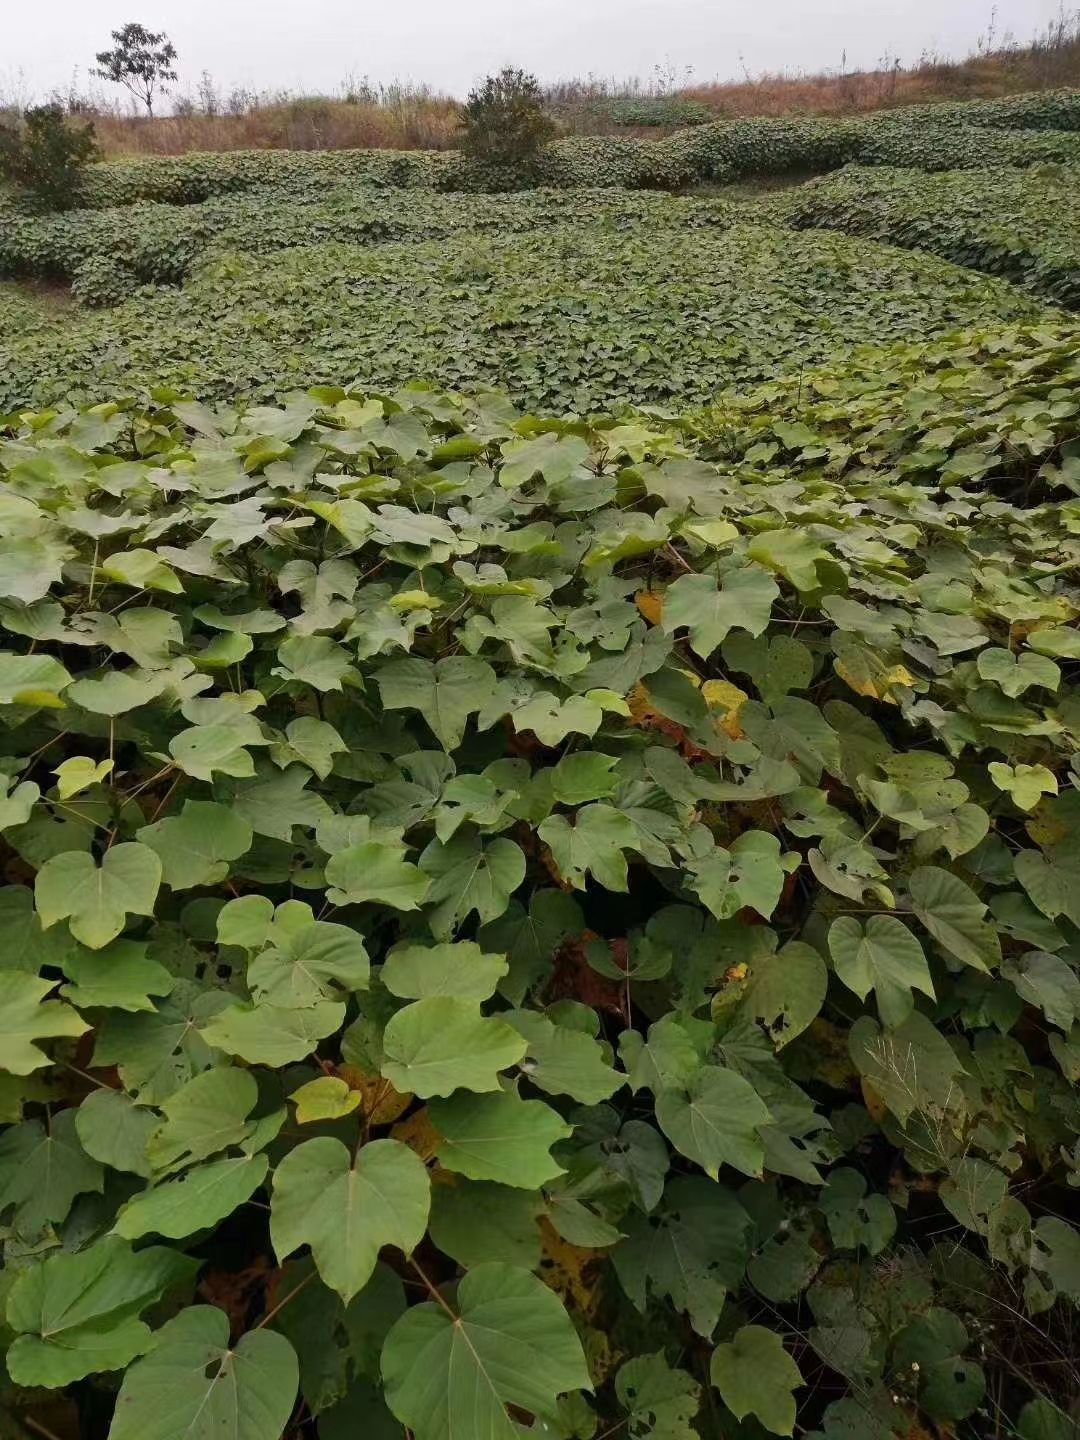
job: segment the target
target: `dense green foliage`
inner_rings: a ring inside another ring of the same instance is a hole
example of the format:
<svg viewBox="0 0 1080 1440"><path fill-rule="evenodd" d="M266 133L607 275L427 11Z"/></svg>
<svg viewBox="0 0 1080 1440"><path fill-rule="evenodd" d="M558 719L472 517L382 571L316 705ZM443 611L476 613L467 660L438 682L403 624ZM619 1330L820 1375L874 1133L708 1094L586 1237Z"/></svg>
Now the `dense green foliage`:
<svg viewBox="0 0 1080 1440"><path fill-rule="evenodd" d="M0 276L69 280L77 297L90 305L113 305L144 284L176 284L209 259L228 252L262 253L334 242L360 244L539 230L555 224L648 229L731 225L738 218L762 218L798 228L828 228L934 253L961 266L1001 275L1071 309L1080 297L1080 169L1041 164L1017 170L983 168L936 173L887 167L853 167L787 190L748 210L722 200L652 195L628 190L525 190L511 199L352 183L328 184L319 166L284 181L181 206L152 202L73 211L59 217L12 213L0 232Z"/></svg>
<svg viewBox="0 0 1080 1440"><path fill-rule="evenodd" d="M850 119L756 118L695 125L659 141L614 137L567 137L547 145L525 175L506 165L479 165L452 152L335 151L329 152L250 151L108 161L89 168L81 188L85 205L108 208L141 199L181 205L265 185L314 187L342 182L443 189L513 189L524 185L681 189L700 183L723 183L748 175L831 170L847 163L901 165L938 169L987 165L1019 167L1045 162L1070 163L1080 159L1077 92L1063 90L976 104L919 107Z"/></svg>
<svg viewBox="0 0 1080 1440"><path fill-rule="evenodd" d="M1033 300L1007 285L926 257L837 235L754 226L686 228L676 205L667 224L604 224L546 225L514 234L480 237L468 230L441 240L366 246L321 245L264 255L229 255L202 268L179 291L142 292L111 310L69 314L53 325L0 343L0 411L21 403L103 398L117 389L166 383L191 389L202 397L244 393L265 398L292 386L349 375L366 385L392 388L418 375L450 388L508 388L526 404L588 411L621 403L698 404L726 385L753 382L819 361L854 342L933 335L1002 318L1022 321L1047 312ZM557 196L548 202L554 219L562 206ZM701 220L727 211L695 210Z"/></svg>
<svg viewBox="0 0 1080 1440"><path fill-rule="evenodd" d="M47 321L48 314L44 306L36 296L26 294L19 286L0 282L0 334L7 336L30 331Z"/></svg>
<svg viewBox="0 0 1080 1440"><path fill-rule="evenodd" d="M488 76L470 92L461 113L461 150L469 159L485 164L509 166L526 175L534 169L541 148L552 138L555 128L544 109L543 93L536 77L509 65L496 74Z"/></svg>
<svg viewBox="0 0 1080 1440"><path fill-rule="evenodd" d="M598 104L597 111L614 124L631 128L671 128L692 126L713 122L717 113L707 104L676 94L628 98L611 98Z"/></svg>
<svg viewBox="0 0 1080 1440"><path fill-rule="evenodd" d="M30 108L21 116L9 122L0 122L0 177L25 190L39 206L56 210L69 208L77 204L80 179L84 166L98 154L92 124L69 121L60 105L54 103Z"/></svg>
<svg viewBox="0 0 1080 1440"><path fill-rule="evenodd" d="M567 195L540 190L524 191L507 198L340 184L333 187L267 187L184 206L142 202L106 210L81 210L62 217L14 216L0 232L0 275L71 280L75 295L86 304L116 304L143 284L177 284L205 260L230 251L257 254L329 243L362 244L540 230L556 225L651 228L727 226L740 212L722 200L681 198L640 192L579 190Z"/></svg>
<svg viewBox="0 0 1080 1440"><path fill-rule="evenodd" d="M1075 148L1076 96L1053 96L877 120L701 127L665 141L557 141L539 159L550 186L494 196L441 190L521 187L520 171L450 156L243 156L93 168L93 207L45 218L6 198L0 237L0 287L0 1426L2 1440L899 1440L1076 1440L1080 1047L1080 329L1061 307L1076 304L1076 170L1030 163ZM640 192L846 164L865 166L752 202Z"/></svg>
<svg viewBox="0 0 1080 1440"><path fill-rule="evenodd" d="M1014 95L992 100L944 102L907 107L893 114L914 123L950 123L1002 129L1080 131L1080 90L1063 88Z"/></svg>
<svg viewBox="0 0 1080 1440"><path fill-rule="evenodd" d="M723 122L677 134L653 144L641 142L635 159L636 183L647 187L678 189L704 182L723 184L748 176L763 176L793 172L824 172L849 163L914 167L929 170L986 166L1023 168L1041 162L1076 162L1080 157L1080 136L1071 132L1018 131L949 124L917 124L885 113L857 120L784 119Z"/></svg>
<svg viewBox="0 0 1080 1440"><path fill-rule="evenodd" d="M1002 276L1070 308L1080 308L1080 169L1047 165L1011 172L988 168L931 174L916 170L878 168L846 170L780 195L768 207L773 216L796 226L825 227L930 252L966 267Z"/></svg>
<svg viewBox="0 0 1080 1440"><path fill-rule="evenodd" d="M428 188L433 186L436 168L452 163L452 157L424 151L367 150L345 151L279 151L270 150L188 154L177 156L134 158L103 162L88 168L83 185L84 204L96 208L111 208L143 200L182 205L269 185L294 191L325 188L344 183Z"/></svg>
<svg viewBox="0 0 1080 1440"><path fill-rule="evenodd" d="M628 1422L638 1436L791 1434L798 1406L818 1437L907 1435L919 1416L980 1436L1004 1417L1029 1437L1067 1435L1068 1307L1080 1300L1075 1233L1060 1217L1075 1170L1080 853L1076 810L1080 411L1077 331L1044 328L875 352L664 426L647 416L575 422L523 418L506 401L404 389L391 400L328 388L244 412L159 398L12 418L2 445L4 693L8 927L20 927L2 965L0 1199L11 1223L3 1276L14 1414L42 1387L121 1384L112 1440L168 1440L160 1386L173 1386L170 1420L208 1408L238 1440L277 1440L300 1394L321 1435L534 1435L590 1437ZM249 1331L230 1353L227 1317L192 1291L228 1237ZM1011 1372L1020 1345L1048 1364L1041 1398Z"/></svg>

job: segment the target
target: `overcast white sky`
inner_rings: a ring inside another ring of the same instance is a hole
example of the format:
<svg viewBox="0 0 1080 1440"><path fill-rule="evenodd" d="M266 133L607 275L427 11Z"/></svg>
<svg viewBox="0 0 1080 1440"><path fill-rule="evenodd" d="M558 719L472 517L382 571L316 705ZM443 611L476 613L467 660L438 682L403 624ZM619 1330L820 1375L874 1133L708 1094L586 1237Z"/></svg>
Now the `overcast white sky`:
<svg viewBox="0 0 1080 1440"><path fill-rule="evenodd" d="M508 61L521 64L547 81L594 72L604 76L650 75L657 62L692 67L697 81L738 77L744 61L749 71L836 69L846 48L848 68L873 67L886 52L908 62L926 48L957 57L967 52L990 22L993 0L398 0L136 0L0 0L0 89L10 94L21 75L30 99L67 84L76 66L83 76L114 27L130 19L169 33L180 54L181 87L194 88L201 70L209 70L220 85L334 92L348 74L380 81L406 78L462 94L476 78ZM1056 15L1059 0L997 0L997 29L1027 39Z"/></svg>

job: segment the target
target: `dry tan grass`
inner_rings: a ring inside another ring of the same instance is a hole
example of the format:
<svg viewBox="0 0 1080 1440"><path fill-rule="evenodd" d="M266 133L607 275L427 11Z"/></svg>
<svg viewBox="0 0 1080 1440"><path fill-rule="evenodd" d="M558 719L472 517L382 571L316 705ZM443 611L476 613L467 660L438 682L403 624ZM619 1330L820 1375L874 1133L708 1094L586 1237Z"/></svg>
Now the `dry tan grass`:
<svg viewBox="0 0 1080 1440"><path fill-rule="evenodd" d="M457 144L457 104L449 98L410 99L398 105L304 97L267 105L256 105L240 115L187 114L147 118L107 113L95 114L94 123L98 142L107 157L129 154L177 154L193 151L282 148L301 150L324 150L366 148L409 149L449 149Z"/></svg>
<svg viewBox="0 0 1080 1440"><path fill-rule="evenodd" d="M988 99L1044 89L1080 85L1080 12L1051 28L1031 46L999 48L954 63L930 57L907 69L894 64L874 71L798 76L767 74L742 81L693 87L683 92L729 116L776 116L793 114L848 115L916 104L955 100Z"/></svg>

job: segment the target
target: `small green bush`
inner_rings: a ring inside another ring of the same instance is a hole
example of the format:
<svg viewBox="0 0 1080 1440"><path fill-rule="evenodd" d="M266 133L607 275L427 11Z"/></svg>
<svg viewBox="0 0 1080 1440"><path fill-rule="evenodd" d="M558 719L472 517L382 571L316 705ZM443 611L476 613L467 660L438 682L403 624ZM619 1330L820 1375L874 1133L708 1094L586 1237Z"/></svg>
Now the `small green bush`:
<svg viewBox="0 0 1080 1440"><path fill-rule="evenodd" d="M544 112L542 92L537 80L520 69L506 67L496 75L488 76L482 84L470 93L462 113L462 150L469 159L495 165L527 169L532 166L544 144L553 136L555 127Z"/></svg>
<svg viewBox="0 0 1080 1440"><path fill-rule="evenodd" d="M14 125L0 127L0 174L31 192L50 209L65 209L76 203L82 167L98 155L92 124L72 124L65 117L61 106L54 103L28 109L22 119Z"/></svg>

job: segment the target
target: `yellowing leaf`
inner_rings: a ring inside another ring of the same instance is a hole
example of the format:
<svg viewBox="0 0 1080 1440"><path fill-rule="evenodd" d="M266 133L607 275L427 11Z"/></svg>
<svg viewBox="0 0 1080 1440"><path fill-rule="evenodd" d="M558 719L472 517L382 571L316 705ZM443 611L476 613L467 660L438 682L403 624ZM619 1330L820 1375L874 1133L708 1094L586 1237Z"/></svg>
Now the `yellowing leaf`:
<svg viewBox="0 0 1080 1440"><path fill-rule="evenodd" d="M1058 811L1051 805L1043 803L1025 824L1025 829L1032 840L1043 849L1047 849L1064 841L1070 835L1070 827L1067 820L1062 819Z"/></svg>
<svg viewBox="0 0 1080 1440"><path fill-rule="evenodd" d="M601 1300L600 1287L605 1251L589 1249L571 1244L561 1238L546 1218L542 1218L540 1224L542 1243L542 1258L540 1264L540 1275L546 1285L561 1297L572 1312L587 1319L594 1319Z"/></svg>
<svg viewBox="0 0 1080 1440"><path fill-rule="evenodd" d="M333 1076L321 1076L299 1087L290 1097L296 1106L296 1122L302 1125L341 1118L360 1107L363 1098L360 1092L351 1090L345 1081Z"/></svg>
<svg viewBox="0 0 1080 1440"><path fill-rule="evenodd" d="M749 698L748 694L731 682L724 680L709 680L702 685L701 692L710 710L721 712L717 722L729 737L737 740L745 737L739 718L740 711Z"/></svg>
<svg viewBox="0 0 1080 1440"><path fill-rule="evenodd" d="M63 761L52 773L57 776L59 798L65 801L92 785L105 779L114 770L114 761L109 759L96 763L90 758L85 756L76 756Z"/></svg>
<svg viewBox="0 0 1080 1440"><path fill-rule="evenodd" d="M884 1122L888 1114L888 1106L870 1082L864 1078L861 1082L861 1089L864 1103L871 1118L875 1124L880 1125Z"/></svg>
<svg viewBox="0 0 1080 1440"><path fill-rule="evenodd" d="M348 1086L351 1091L358 1093L368 1123L372 1125L384 1125L393 1123L406 1111L415 1097L411 1094L398 1092L384 1077L367 1073L358 1067L350 1065L343 1065L338 1068L338 1075Z"/></svg>
<svg viewBox="0 0 1080 1440"><path fill-rule="evenodd" d="M635 602L639 613L647 620L650 625L659 625L662 620L664 600L662 595L654 591L642 590L636 595Z"/></svg>
<svg viewBox="0 0 1080 1440"><path fill-rule="evenodd" d="M435 1129L431 1121L428 1106L425 1107L393 1127L390 1137L399 1141L415 1152L426 1164L433 1160L437 1150L443 1142L443 1138Z"/></svg>
<svg viewBox="0 0 1080 1440"><path fill-rule="evenodd" d="M649 724L662 718L652 705L649 693L643 683L637 682L627 697L631 723L645 729Z"/></svg>
<svg viewBox="0 0 1080 1440"><path fill-rule="evenodd" d="M993 761L988 767L989 775L999 790L1009 793L1017 807L1026 811L1033 809L1044 794L1058 795L1058 782L1053 773L1043 765L1019 764L1015 766Z"/></svg>
<svg viewBox="0 0 1080 1440"><path fill-rule="evenodd" d="M890 704L898 704L890 692L892 687L910 687L915 685L915 677L902 665L897 665L883 669L875 675L853 673L839 659L834 666L836 673L858 694Z"/></svg>
<svg viewBox="0 0 1080 1440"><path fill-rule="evenodd" d="M392 610L399 612L409 612L422 609L434 610L442 607L444 603L440 598L422 590L411 590L398 593L389 599L389 605Z"/></svg>

